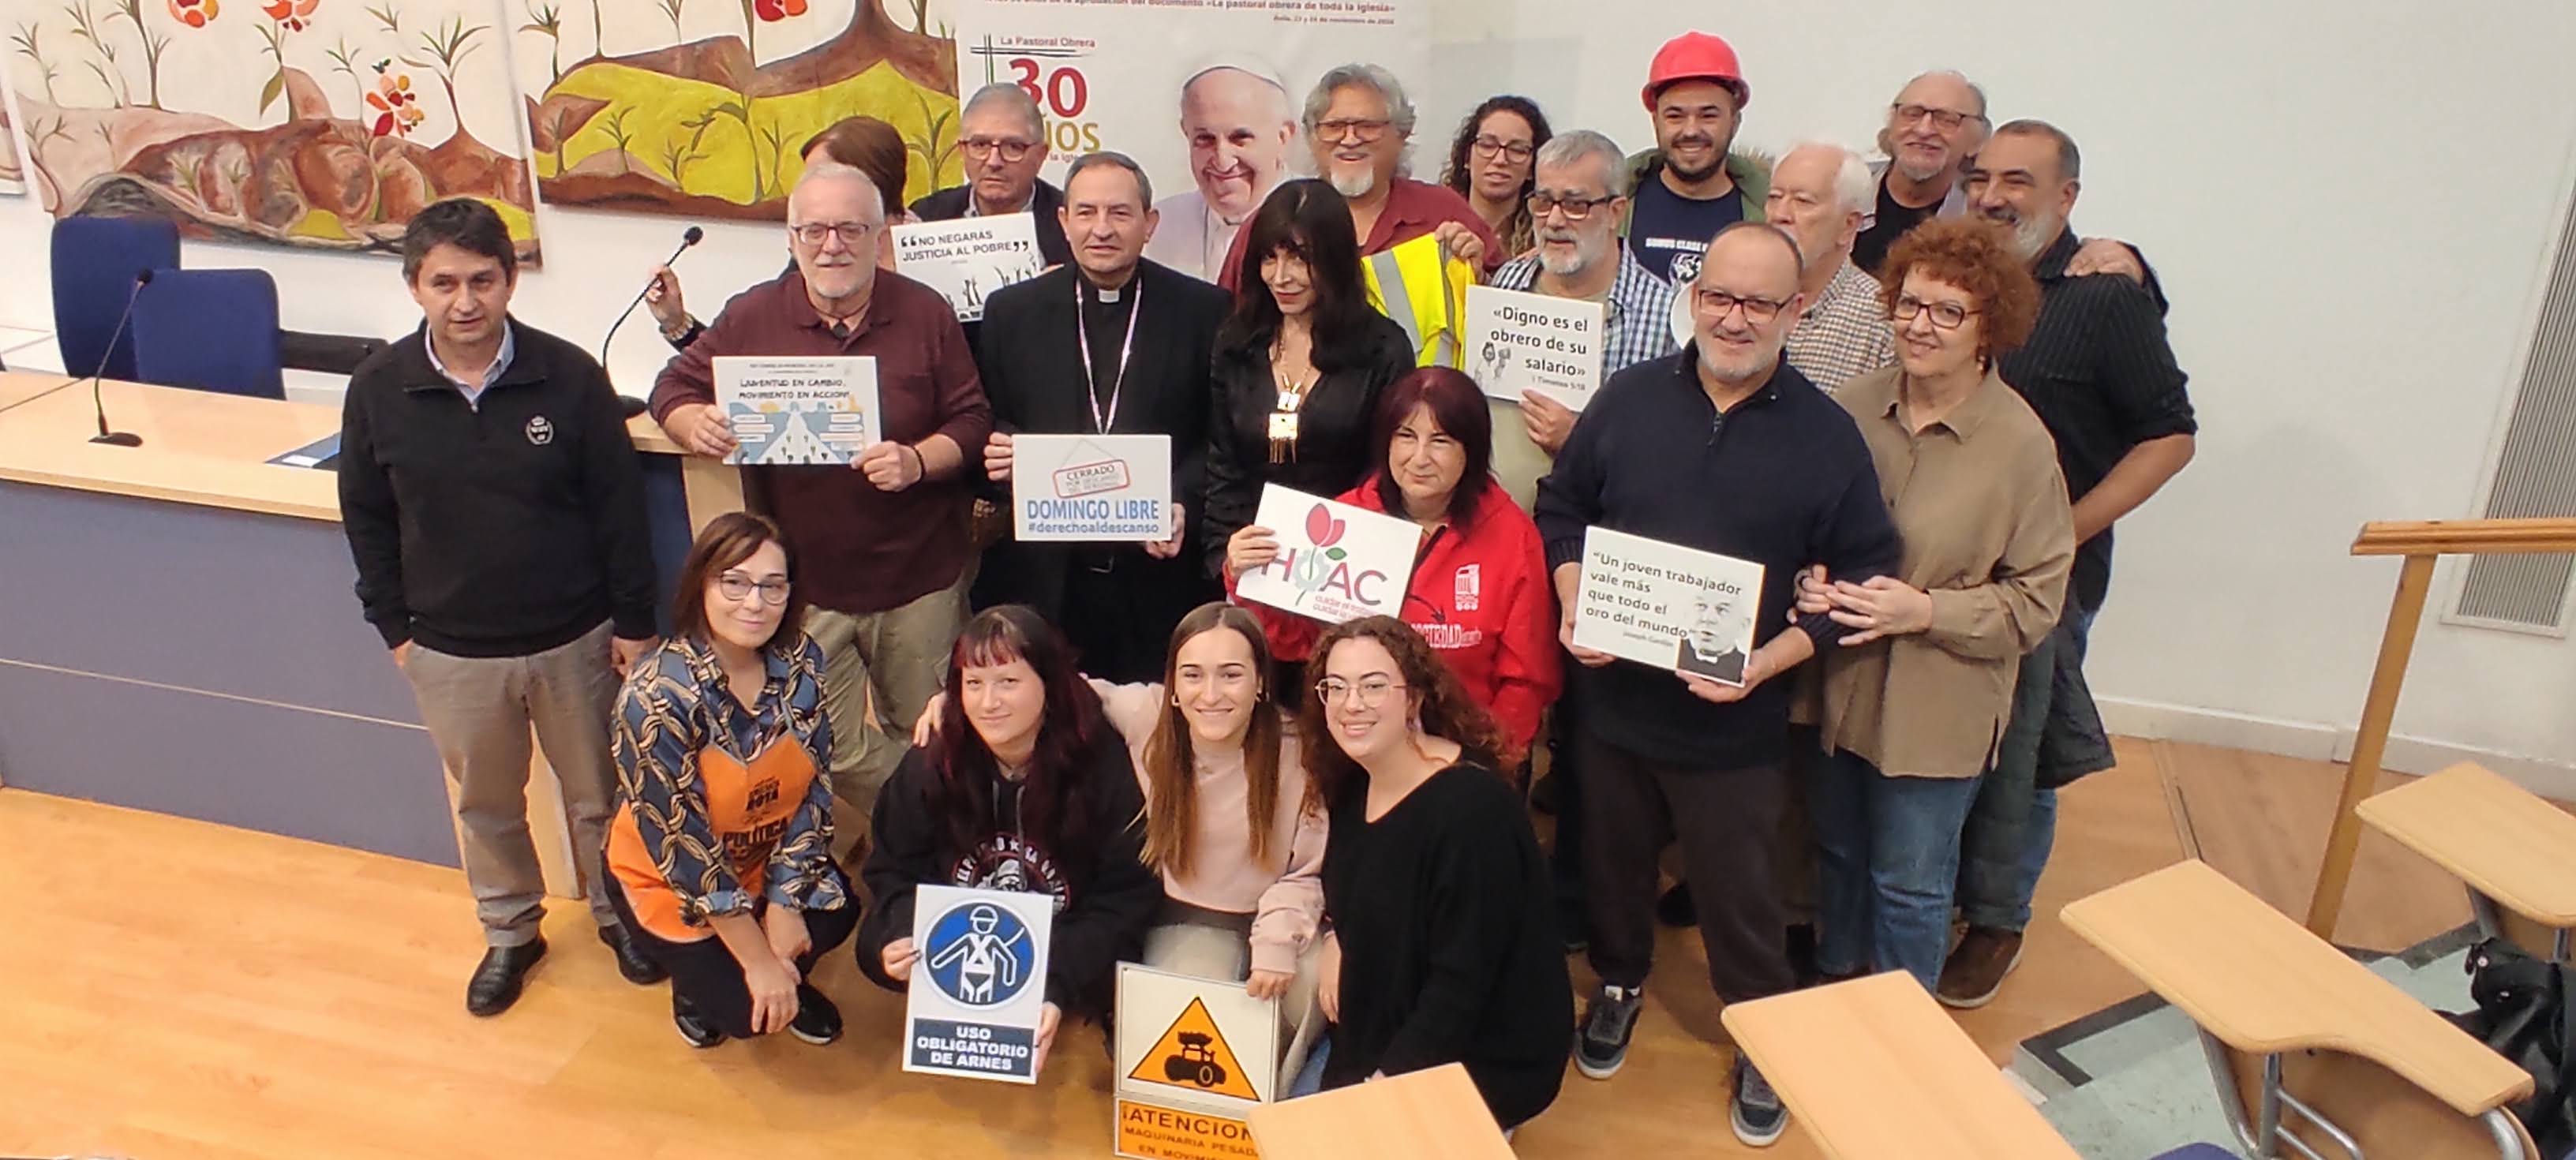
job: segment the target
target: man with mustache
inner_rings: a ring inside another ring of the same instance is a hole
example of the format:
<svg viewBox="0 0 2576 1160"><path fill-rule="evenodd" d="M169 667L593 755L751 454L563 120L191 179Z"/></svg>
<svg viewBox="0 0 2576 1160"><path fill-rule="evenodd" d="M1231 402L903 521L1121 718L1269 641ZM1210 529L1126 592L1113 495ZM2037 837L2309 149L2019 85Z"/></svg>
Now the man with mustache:
<svg viewBox="0 0 2576 1160"><path fill-rule="evenodd" d="M1260 66L1227 63L1206 68L1191 76L1180 89L1180 128L1186 143L1194 185L1154 205L1160 220L1145 248L1144 257L1179 273L1214 281L1239 229L1285 173L1288 147L1296 133L1296 121L1282 84Z"/></svg>
<svg viewBox="0 0 2576 1160"><path fill-rule="evenodd" d="M1733 48L1719 36L1693 31L1665 43L1655 55L1642 99L1655 120L1658 147L1631 158L1626 191L1631 203L1624 231L1632 251L1649 272L1679 285L1695 278L1707 239L1735 221L1762 221L1767 178L1757 160L1730 152L1750 92Z"/></svg>
<svg viewBox="0 0 2576 1160"><path fill-rule="evenodd" d="M651 412L670 438L690 453L721 457L737 447L726 418L714 405L714 359L724 356L807 358L872 356L876 368L881 440L862 449L849 466L761 466L744 470L747 498L781 525L803 558L796 584L807 601L806 628L826 654L825 707L834 724L831 783L835 793L865 814L905 748L903 740L935 690L965 610L961 579L972 553L966 514L973 495L968 454L983 449L992 419L967 339L947 301L935 290L876 265L885 234L884 202L866 174L843 165L809 165L789 196L786 237L795 268L734 298L703 334L666 365L650 397Z"/></svg>
<svg viewBox="0 0 2576 1160"><path fill-rule="evenodd" d="M1536 517L1564 611L1559 635L1577 661L1583 711L1577 726L1590 961L1601 982L1576 1033L1575 1064L1588 1078L1607 1079L1624 1065L1652 961L1658 853L1675 838L1698 896L1699 926L1713 990L1728 1004L1781 993L1795 986L1772 869L1787 783L1789 671L1841 633L1826 615L1788 617L1796 575L1815 564L1857 576L1889 573L1901 548L1859 426L1780 355L1800 303L1801 254L1781 231L1740 222L1709 240L1692 295L1694 339L1680 354L1622 370L1590 402L1538 492ZM1572 644L1587 530L1594 525L1762 565L1760 592L1746 594L1756 633L1737 686L1626 661ZM1757 1147L1777 1140L1788 1118L1777 1096L1749 1061L1739 1058L1732 1088L1732 1124L1739 1139Z"/></svg>

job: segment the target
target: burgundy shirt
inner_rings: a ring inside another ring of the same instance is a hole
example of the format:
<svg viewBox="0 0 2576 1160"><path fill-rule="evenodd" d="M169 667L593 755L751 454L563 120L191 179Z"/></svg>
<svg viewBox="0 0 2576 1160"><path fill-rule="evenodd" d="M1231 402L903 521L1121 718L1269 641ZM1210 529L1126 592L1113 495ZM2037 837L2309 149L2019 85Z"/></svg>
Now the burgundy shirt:
<svg viewBox="0 0 2576 1160"><path fill-rule="evenodd" d="M1399 244L1436 231L1444 222L1457 221L1467 225L1485 245L1481 271L1488 275L1513 257L1461 194L1442 186L1398 176L1392 180L1387 203L1359 248L1363 257L1380 253ZM1250 230L1238 230L1218 278L1219 286L1235 290Z"/></svg>
<svg viewBox="0 0 2576 1160"><path fill-rule="evenodd" d="M940 433L954 440L970 465L977 462L993 422L969 346L950 306L937 292L896 273L878 272L868 308L844 336L837 337L809 302L802 274L793 271L735 296L711 325L663 369L649 400L657 423L682 403L713 402L712 360L719 356L810 357L869 356L876 358L883 433L888 440L913 444ZM853 467L769 466L745 471L748 498L780 523L801 557L797 581L810 604L854 615L890 610L955 582L972 552L968 522L973 490L963 473L944 479L925 479L900 492L881 492Z"/></svg>

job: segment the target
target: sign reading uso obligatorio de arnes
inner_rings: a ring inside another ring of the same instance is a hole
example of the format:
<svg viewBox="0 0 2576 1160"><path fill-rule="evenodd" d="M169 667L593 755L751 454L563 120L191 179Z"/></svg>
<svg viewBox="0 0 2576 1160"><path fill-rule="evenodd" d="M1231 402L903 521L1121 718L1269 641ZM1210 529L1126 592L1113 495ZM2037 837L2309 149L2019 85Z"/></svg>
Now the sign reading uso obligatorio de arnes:
<svg viewBox="0 0 2576 1160"><path fill-rule="evenodd" d="M924 885L915 896L914 939L921 955L908 986L905 1071L1035 1083L1036 1037L1043 1006L1054 903L1049 895Z"/></svg>

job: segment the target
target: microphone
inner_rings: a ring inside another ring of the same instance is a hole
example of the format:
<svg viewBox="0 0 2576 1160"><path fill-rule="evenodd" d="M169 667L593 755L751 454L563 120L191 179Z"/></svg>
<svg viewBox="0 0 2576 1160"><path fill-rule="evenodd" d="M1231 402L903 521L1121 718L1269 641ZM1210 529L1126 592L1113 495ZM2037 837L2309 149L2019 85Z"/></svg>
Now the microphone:
<svg viewBox="0 0 2576 1160"><path fill-rule="evenodd" d="M141 290L153 280L153 272L147 268L137 271L123 311L108 340L92 379L94 412L99 433L88 442L123 447L141 446L142 438L134 433L112 431L103 408L102 388L104 372L117 342L124 334Z"/></svg>
<svg viewBox="0 0 2576 1160"><path fill-rule="evenodd" d="M609 350L615 334L652 287L653 281L649 278L645 285L613 323L604 337L600 349L599 360L604 371L607 364ZM687 249L699 243L705 237L702 227L692 225L685 230L681 244L662 265L667 266L674 264Z"/></svg>

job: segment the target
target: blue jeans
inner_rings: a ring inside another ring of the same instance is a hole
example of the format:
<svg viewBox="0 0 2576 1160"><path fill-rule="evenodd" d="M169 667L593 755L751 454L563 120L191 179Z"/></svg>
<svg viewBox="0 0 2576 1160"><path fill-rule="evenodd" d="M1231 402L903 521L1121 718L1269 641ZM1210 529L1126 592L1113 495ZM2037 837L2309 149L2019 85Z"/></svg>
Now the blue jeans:
<svg viewBox="0 0 2576 1160"><path fill-rule="evenodd" d="M2079 674L2094 614L2070 608L2066 619L2021 662L2012 713L2004 731L1996 758L1965 827L1957 900L1959 913L1971 927L2020 933L2029 925L2036 888L2053 849L2058 787L2113 765L2113 754Z"/></svg>
<svg viewBox="0 0 2576 1160"><path fill-rule="evenodd" d="M1874 969L1903 969L1914 975L1928 992L1935 987L1948 944L1953 893L1958 874L1962 832L1981 778L1888 777L1865 759L1839 751L1823 762L1808 790L1818 852L1818 970L1843 976Z"/></svg>

